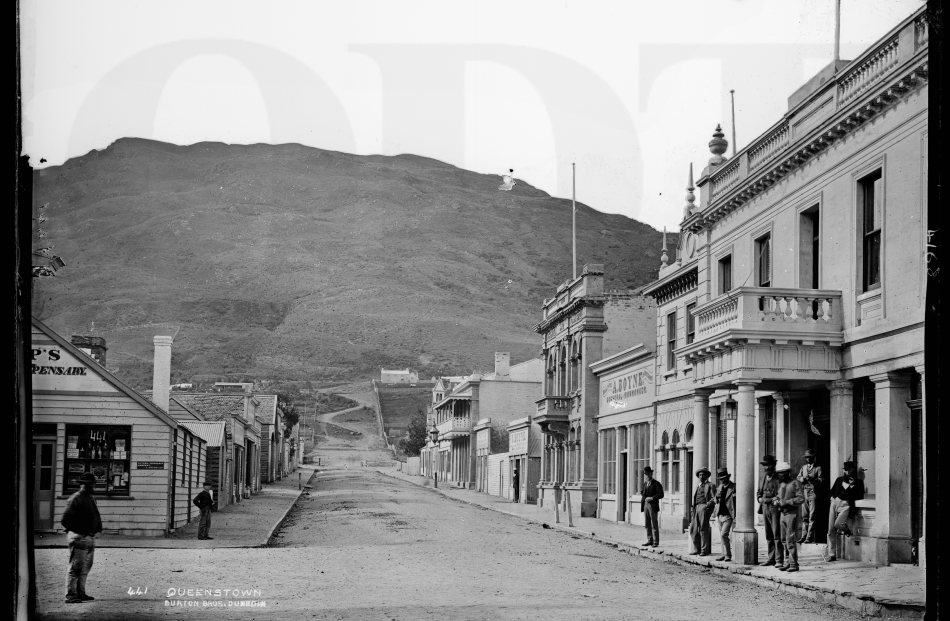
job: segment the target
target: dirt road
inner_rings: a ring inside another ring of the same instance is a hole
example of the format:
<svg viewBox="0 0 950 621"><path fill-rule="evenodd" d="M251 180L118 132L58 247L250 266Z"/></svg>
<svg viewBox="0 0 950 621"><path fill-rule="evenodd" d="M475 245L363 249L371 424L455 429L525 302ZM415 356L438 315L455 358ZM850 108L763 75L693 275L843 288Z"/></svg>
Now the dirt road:
<svg viewBox="0 0 950 621"><path fill-rule="evenodd" d="M821 618L858 619L856 614L696 570L631 556L610 547L459 502L366 469L320 471L313 494L297 504L274 548L234 550L100 550L87 589L99 599L50 614L46 619L117 619L188 618L320 620L517 619L760 619L798 621ZM39 550L40 598L62 597L63 551ZM168 595L168 590L177 588L258 590L259 595L234 597ZM264 601L264 607L236 608L226 601ZM130 587L148 587L148 594L127 594Z"/></svg>

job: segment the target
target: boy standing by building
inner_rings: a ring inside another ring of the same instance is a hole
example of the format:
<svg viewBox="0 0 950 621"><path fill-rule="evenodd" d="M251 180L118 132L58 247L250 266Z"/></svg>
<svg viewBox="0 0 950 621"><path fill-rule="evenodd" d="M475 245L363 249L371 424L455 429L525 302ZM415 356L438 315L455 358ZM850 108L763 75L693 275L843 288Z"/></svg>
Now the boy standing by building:
<svg viewBox="0 0 950 621"><path fill-rule="evenodd" d="M62 525L66 529L69 552L69 566L67 576L67 584L66 603L78 603L94 600L92 596L87 595L85 588L87 578L93 564L95 547L95 536L103 530L101 519L93 494L96 477L90 472L85 472L79 478L81 488L68 499L61 520Z"/></svg>
<svg viewBox="0 0 950 621"><path fill-rule="evenodd" d="M203 485L204 490L195 496L193 503L200 509L200 517L198 531L198 540L211 540L209 533L211 522L211 511L213 503L213 499L211 494L212 484L206 480Z"/></svg>

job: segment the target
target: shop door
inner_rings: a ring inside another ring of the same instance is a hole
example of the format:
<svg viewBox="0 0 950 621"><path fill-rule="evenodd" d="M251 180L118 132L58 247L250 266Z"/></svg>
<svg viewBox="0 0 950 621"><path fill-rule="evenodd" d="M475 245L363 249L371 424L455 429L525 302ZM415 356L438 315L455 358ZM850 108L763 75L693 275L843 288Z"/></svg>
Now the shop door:
<svg viewBox="0 0 950 621"><path fill-rule="evenodd" d="M34 486L33 517L35 530L53 530L53 509L54 495L53 491L54 441L34 441L32 445L31 458Z"/></svg>
<svg viewBox="0 0 950 621"><path fill-rule="evenodd" d="M626 522L626 515L628 492L628 453L624 450L620 456L620 470L619 483L617 491L617 522Z"/></svg>
<svg viewBox="0 0 950 621"><path fill-rule="evenodd" d="M814 534L816 543L826 543L828 526L827 520L830 503L829 492L832 483L836 477L834 473L836 468L840 468L841 464L830 464L830 397L826 391L819 391L812 394L809 402L808 429L808 446L816 455L815 463L821 467L825 483L816 487L817 500L816 505Z"/></svg>

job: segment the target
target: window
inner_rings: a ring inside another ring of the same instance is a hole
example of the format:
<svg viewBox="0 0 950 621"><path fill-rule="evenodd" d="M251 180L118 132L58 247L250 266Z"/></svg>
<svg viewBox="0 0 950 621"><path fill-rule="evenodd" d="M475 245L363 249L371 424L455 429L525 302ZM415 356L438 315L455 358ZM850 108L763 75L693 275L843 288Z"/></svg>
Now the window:
<svg viewBox="0 0 950 621"><path fill-rule="evenodd" d="M66 451L63 493L71 493L80 489L79 477L85 472L91 472L96 478L94 494L128 495L129 489L131 438L131 426L83 425L66 425Z"/></svg>
<svg viewBox="0 0 950 621"><path fill-rule="evenodd" d="M775 424L776 418L774 407L766 409L763 422L764 436L764 445L762 448L762 454L776 456L776 428Z"/></svg>
<svg viewBox="0 0 950 621"><path fill-rule="evenodd" d="M660 458L661 470L660 481L665 490L669 490L670 452L667 447L669 443L669 435L664 431L661 438Z"/></svg>
<svg viewBox="0 0 950 621"><path fill-rule="evenodd" d="M686 341L687 344L693 343L695 339L695 319L693 312L696 307L696 303L691 303L686 306L686 324L687 328Z"/></svg>
<svg viewBox="0 0 950 621"><path fill-rule="evenodd" d="M802 213L800 217L800 230L799 241L800 259L799 274L800 288L819 289L820 248L819 211L817 205L807 211Z"/></svg>
<svg viewBox="0 0 950 621"><path fill-rule="evenodd" d="M602 476L604 483L603 493L607 494L616 494L616 460L617 450L616 439L617 429L609 429L602 432L603 447L602 445L603 463L603 474Z"/></svg>
<svg viewBox="0 0 950 621"><path fill-rule="evenodd" d="M650 423L640 423L631 426L631 437L630 458L635 480L639 480L642 476L643 468L650 465L650 454L651 450L650 433ZM634 489L640 489L636 485Z"/></svg>
<svg viewBox="0 0 950 621"><path fill-rule="evenodd" d="M864 480L866 496L873 498L875 494L875 482L874 478L876 462L876 403L875 386L869 379L863 378L854 382L853 397L854 419L854 441L855 453L854 460L858 469L858 477Z"/></svg>
<svg viewBox="0 0 950 621"><path fill-rule="evenodd" d="M578 342L575 340L572 346L571 365L571 385L572 391L580 389L580 372L579 374L580 367L579 360L580 362L580 357L578 349Z"/></svg>
<svg viewBox="0 0 950 621"><path fill-rule="evenodd" d="M676 348L676 310L668 314L666 327L667 333L667 368L671 370L675 368L675 360L674 351Z"/></svg>
<svg viewBox="0 0 950 621"><path fill-rule="evenodd" d="M755 241L756 273L756 286L761 287L771 287L771 251L770 234L767 234Z"/></svg>
<svg viewBox="0 0 950 621"><path fill-rule="evenodd" d="M859 215L859 232L861 236L860 258L862 288L865 292L879 288L881 284L881 232L883 217L883 182L881 170L876 171L865 177L858 182Z"/></svg>
<svg viewBox="0 0 950 621"><path fill-rule="evenodd" d="M565 347L561 347L560 350L558 370L558 386L559 390L558 395L564 396L563 395L567 394L566 371L567 367L566 366L567 351Z"/></svg>
<svg viewBox="0 0 950 621"><path fill-rule="evenodd" d="M667 489L672 493L679 493L680 489L680 447L679 449L680 439L678 430L674 430L671 441L674 447L669 451L670 455L671 469L670 467L671 478L669 487Z"/></svg>
<svg viewBox="0 0 950 621"><path fill-rule="evenodd" d="M728 293L732 288L732 258L730 254L718 260L718 271L719 293L720 294Z"/></svg>
<svg viewBox="0 0 950 621"><path fill-rule="evenodd" d="M727 431L727 420L722 415L722 411L725 407L720 405L720 415L718 419L717 432L717 468L727 467L727 444L728 440Z"/></svg>

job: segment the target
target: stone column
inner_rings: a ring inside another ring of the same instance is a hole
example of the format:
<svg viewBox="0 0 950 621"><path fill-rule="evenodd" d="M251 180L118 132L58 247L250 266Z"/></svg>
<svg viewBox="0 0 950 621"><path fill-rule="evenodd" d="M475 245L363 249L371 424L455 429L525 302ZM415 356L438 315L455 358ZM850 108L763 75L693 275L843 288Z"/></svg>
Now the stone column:
<svg viewBox="0 0 950 621"><path fill-rule="evenodd" d="M718 432L719 410L721 406L708 407L708 416L707 457L707 466L711 472L711 477L715 477L718 464L718 454L717 450L718 442Z"/></svg>
<svg viewBox="0 0 950 621"><path fill-rule="evenodd" d="M693 477L696 470L705 467L714 472L715 468L709 463L710 452L708 448L710 441L710 434L709 397L713 390L695 390L693 396L693 436L692 440L694 448L693 455L694 462L693 467L694 472L687 473L688 477Z"/></svg>
<svg viewBox="0 0 950 621"><path fill-rule="evenodd" d="M919 395L921 400L921 435L922 439L921 450L921 465L923 472L923 488L921 492L923 496L922 502L924 509L921 516L921 533L918 542L918 564L922 569L926 567L926 549L925 540L927 529L927 523L926 519L927 509L927 432L926 421L927 419L925 381L925 366L921 365L914 368L920 376L921 395Z"/></svg>
<svg viewBox="0 0 950 621"><path fill-rule="evenodd" d="M752 380L740 380L735 382L738 387L736 431L736 470L735 474L736 488L736 516L733 540L733 552L736 563L746 565L754 565L758 563L757 534L755 527L755 478L756 470L754 456L755 416L754 389L758 381Z"/></svg>
<svg viewBox="0 0 950 621"><path fill-rule="evenodd" d="M875 385L875 447L876 459L875 520L869 537L870 561L878 565L911 562L911 514L909 509L911 501L910 460L912 446L910 439L910 413L906 401L910 399L910 383L908 373L888 372L870 377Z"/></svg>
<svg viewBox="0 0 950 621"><path fill-rule="evenodd" d="M787 417L785 407L785 400L784 393L773 393L773 397L775 404L775 416L776 440L776 458L778 462L788 461L788 455L786 435L786 421Z"/></svg>
<svg viewBox="0 0 950 621"><path fill-rule="evenodd" d="M616 512L615 521L620 522L622 515L626 514L621 512L621 507L625 500L626 495L625 490L620 488L623 480L621 451L623 443L623 433L627 429L623 427L617 427L615 433L615 463L614 465L615 475Z"/></svg>
<svg viewBox="0 0 950 621"><path fill-rule="evenodd" d="M831 483L843 472L843 461L854 459L853 396L853 382L848 380L838 380L828 384L830 395L830 426L829 449L829 461L826 479Z"/></svg>

